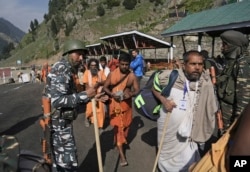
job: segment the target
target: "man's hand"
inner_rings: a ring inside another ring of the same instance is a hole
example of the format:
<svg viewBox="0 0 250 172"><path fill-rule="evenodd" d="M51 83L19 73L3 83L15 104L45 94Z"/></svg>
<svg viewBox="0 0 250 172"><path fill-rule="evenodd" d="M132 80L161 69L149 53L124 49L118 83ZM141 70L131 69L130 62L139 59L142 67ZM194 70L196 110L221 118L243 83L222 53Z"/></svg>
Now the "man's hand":
<svg viewBox="0 0 250 172"><path fill-rule="evenodd" d="M105 95L105 92L101 92L103 93L100 93L95 96L95 100L98 101L104 102L108 100L109 99L108 95Z"/></svg>
<svg viewBox="0 0 250 172"><path fill-rule="evenodd" d="M93 98L96 94L96 89L94 87L90 87L86 89L86 93L88 97L89 98Z"/></svg>
<svg viewBox="0 0 250 172"><path fill-rule="evenodd" d="M100 85L101 87L101 83L100 82L96 82L96 85L95 83L94 87L96 90Z"/></svg>
<svg viewBox="0 0 250 172"><path fill-rule="evenodd" d="M173 100L165 98L163 102L162 103L165 108L168 112L172 112L173 108L175 108L177 106Z"/></svg>
<svg viewBox="0 0 250 172"><path fill-rule="evenodd" d="M129 91L125 91L123 97L124 99L128 99L132 97L133 97L134 93L133 95L133 92Z"/></svg>

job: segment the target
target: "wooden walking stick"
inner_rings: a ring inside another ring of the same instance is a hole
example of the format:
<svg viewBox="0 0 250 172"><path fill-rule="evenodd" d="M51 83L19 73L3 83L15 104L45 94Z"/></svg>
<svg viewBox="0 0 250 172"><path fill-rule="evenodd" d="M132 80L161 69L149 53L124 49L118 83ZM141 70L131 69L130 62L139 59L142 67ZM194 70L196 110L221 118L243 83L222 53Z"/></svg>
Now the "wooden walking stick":
<svg viewBox="0 0 250 172"><path fill-rule="evenodd" d="M96 108L96 101L94 98L90 101L92 102L92 107L94 122L94 126L95 136L96 144L97 154L98 160L99 172L103 172L102 157L101 152L100 141L98 129L97 117Z"/></svg>
<svg viewBox="0 0 250 172"><path fill-rule="evenodd" d="M164 140L165 134L167 130L168 123L170 118L170 112L168 112L166 116L165 123L164 121L164 126L160 142L158 149L157 155L155 161L154 166L152 172L155 172L156 170L157 165L161 149L162 149L162 147Z"/></svg>

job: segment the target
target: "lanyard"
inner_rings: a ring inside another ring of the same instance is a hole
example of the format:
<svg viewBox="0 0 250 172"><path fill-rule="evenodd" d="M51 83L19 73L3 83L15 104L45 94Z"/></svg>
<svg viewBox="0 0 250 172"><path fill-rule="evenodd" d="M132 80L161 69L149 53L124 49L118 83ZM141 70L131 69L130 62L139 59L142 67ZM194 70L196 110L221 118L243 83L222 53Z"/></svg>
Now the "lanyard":
<svg viewBox="0 0 250 172"><path fill-rule="evenodd" d="M190 93L190 89L189 85L190 81L186 80L185 79L185 83L183 91L183 101L185 98L186 93ZM198 88L198 81L196 81L195 90L195 94L197 92Z"/></svg>

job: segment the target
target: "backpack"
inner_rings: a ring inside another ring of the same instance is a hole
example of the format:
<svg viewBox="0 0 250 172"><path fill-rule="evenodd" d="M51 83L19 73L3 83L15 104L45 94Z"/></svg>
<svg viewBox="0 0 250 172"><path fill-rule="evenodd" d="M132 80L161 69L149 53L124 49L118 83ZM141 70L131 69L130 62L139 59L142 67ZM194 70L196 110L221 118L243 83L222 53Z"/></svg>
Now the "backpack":
<svg viewBox="0 0 250 172"><path fill-rule="evenodd" d="M19 156L18 163L18 167L17 172L52 172L51 165L46 162L46 161L42 156L35 153L31 151L27 150L21 150Z"/></svg>
<svg viewBox="0 0 250 172"><path fill-rule="evenodd" d="M163 71L155 71L149 78L149 79L146 84L140 91L137 95L134 100L134 106L137 112L141 115L151 120L156 121L159 117L159 112L161 105L161 103L155 96L152 92L152 90L151 90L154 84L154 81L155 75L160 73ZM168 97L170 93L172 87L176 80L178 76L178 71L176 70L172 70L171 75L170 73L168 85L166 85L163 89L161 93L164 97Z"/></svg>
<svg viewBox="0 0 250 172"><path fill-rule="evenodd" d="M50 164L46 163L45 159L40 155L38 155L28 150L21 150L20 152L19 142L18 142L16 137L15 136L11 136L3 135L4 136L0 136L0 171L3 172L50 172L52 171L51 166Z"/></svg>
<svg viewBox="0 0 250 172"><path fill-rule="evenodd" d="M11 136L3 135L1 136L0 137L0 171L3 172L16 172L18 163L18 156L17 158L19 151L19 144L16 138L17 137Z"/></svg>

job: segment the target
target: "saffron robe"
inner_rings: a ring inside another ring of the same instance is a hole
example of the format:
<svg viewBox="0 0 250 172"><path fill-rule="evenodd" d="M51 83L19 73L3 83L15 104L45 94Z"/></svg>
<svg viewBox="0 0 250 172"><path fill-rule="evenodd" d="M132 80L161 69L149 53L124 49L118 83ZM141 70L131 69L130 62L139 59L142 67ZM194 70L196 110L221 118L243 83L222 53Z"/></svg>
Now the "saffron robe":
<svg viewBox="0 0 250 172"><path fill-rule="evenodd" d="M97 76L92 76L90 71L88 70L87 69L84 73L83 78L83 82L84 84L88 84L89 87L93 87L97 82L101 82L106 80L106 77L103 71L99 71ZM105 117L105 112L104 103L98 101L97 100L96 105L97 121L99 129L100 128L102 128L104 123ZM94 123L93 114L92 106L92 102L88 102L86 108L86 112L85 115L87 116L85 117L90 119L91 123ZM100 93L100 91L102 87L101 85L98 89Z"/></svg>
<svg viewBox="0 0 250 172"><path fill-rule="evenodd" d="M110 126L114 126L115 138L115 142L117 145L121 145L128 142L126 140L128 134L128 130L130 125L132 121L132 98L126 99L119 102L118 102L113 98L112 97L110 104ZM112 89L112 93L116 93L117 91L121 91L125 92L130 90L127 85L129 76L129 74L123 81ZM114 85L119 82L122 77L121 78L121 73L119 68L116 68L111 74L111 85Z"/></svg>

